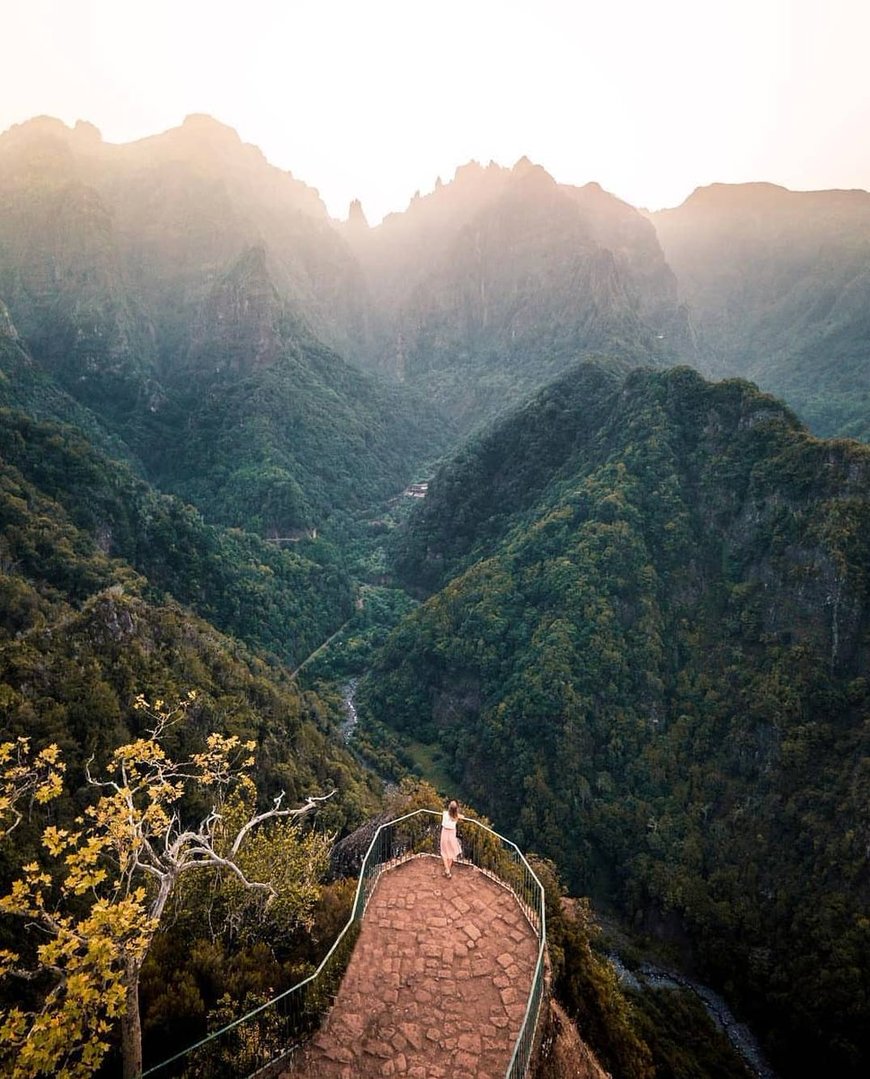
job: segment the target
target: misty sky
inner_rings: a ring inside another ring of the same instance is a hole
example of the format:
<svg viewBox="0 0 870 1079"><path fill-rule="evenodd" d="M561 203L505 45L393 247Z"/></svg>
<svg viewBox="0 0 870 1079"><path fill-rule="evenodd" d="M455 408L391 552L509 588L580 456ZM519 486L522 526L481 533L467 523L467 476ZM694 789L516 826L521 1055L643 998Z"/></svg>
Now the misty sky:
<svg viewBox="0 0 870 1079"><path fill-rule="evenodd" d="M0 0L4 60L0 70L0 130L39 114L92 121L109 141L127 141L176 126L189 112L208 112L263 149L269 160L318 188L333 215L344 216L349 198L360 197L372 222L391 210L404 208L415 189L425 192L469 158L511 164L525 153L567 184L594 180L633 204L656 208L680 203L698 184L764 179L795 188L870 187L870 81L865 54L870 40L870 0L300 0Z"/></svg>

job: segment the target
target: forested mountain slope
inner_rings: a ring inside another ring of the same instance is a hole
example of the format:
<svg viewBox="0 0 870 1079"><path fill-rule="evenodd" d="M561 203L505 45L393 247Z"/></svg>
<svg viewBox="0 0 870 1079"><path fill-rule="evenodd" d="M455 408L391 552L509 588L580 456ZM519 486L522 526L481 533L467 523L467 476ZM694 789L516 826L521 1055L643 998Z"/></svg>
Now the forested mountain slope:
<svg viewBox="0 0 870 1079"><path fill-rule="evenodd" d="M128 461L134 467L138 467L135 457L123 440L113 437L92 411L62 390L53 378L33 360L26 350L6 307L0 299L0 407L22 411L35 418L58 421L78 428L94 446L112 457Z"/></svg>
<svg viewBox="0 0 870 1079"><path fill-rule="evenodd" d="M752 1016L787 1075L834 1068L840 1075L859 1075L868 1058L868 836L870 829L868 634L870 627L870 451L857 443L817 441L782 405L740 381L709 384L688 369L635 371L622 381L582 365L439 471L407 535L400 566L409 583L448 582L397 628L360 693L364 708L387 725L444 748L463 792L529 846L555 857L577 888L618 904L638 924L687 935L695 962Z"/></svg>
<svg viewBox="0 0 870 1079"><path fill-rule="evenodd" d="M245 253L214 285L197 325L185 375L173 383L172 398L161 412L162 439L144 453L157 483L196 504L214 520L276 537L320 526L336 510L355 511L397 494L411 478L414 465L443 451L452 433L451 427L426 401L394 382L389 383L350 365L312 336L308 328L290 314L269 277L262 248Z"/></svg>
<svg viewBox="0 0 870 1079"><path fill-rule="evenodd" d="M716 184L696 191L682 206L651 215L667 259L678 280L681 299L688 304L699 337L699 359L704 369L718 376L734 374L747 377L786 399L820 434L870 438L870 194L861 190L800 192L760 183L737 185Z"/></svg>
<svg viewBox="0 0 870 1079"><path fill-rule="evenodd" d="M3 633L0 637L0 694L3 740L25 737L35 746L58 745L66 766L66 794L48 808L25 805L24 821L0 847L0 889L5 897L25 866L46 858L40 839L47 824L69 830L94 796L86 781L86 764L99 776L116 747L147 736L152 721L136 705L140 694L150 701L187 702L185 714L164 733L163 748L177 760L202 752L212 731L256 744L256 804L265 810L281 792L292 806L311 796L337 791L318 814L318 832L353 827L379 802L371 780L331 735L325 706L313 693L302 693L285 674L174 602L146 598L144 583L128 569L94 552L60 519L55 507L2 471L3 573L0 582ZM268 995L297 981L299 964L321 945L306 932L290 948L268 916L261 912L254 933L234 935L209 899L221 894L221 879L213 873L178 897L149 958L140 1000L147 1058L154 1062L202 1037L208 1028L244 1010L248 993ZM27 958L45 940L30 920L10 918L0 925L0 945ZM46 976L32 982L4 978L0 1001L5 1016L17 1008L39 1007ZM199 803L173 806L195 826L214 805L215 792L203 791ZM3 1059L10 1067L15 1055L11 1037L3 1045ZM55 1074L65 1055L61 1053L54 1067L51 1059L40 1074ZM105 1073L120 1074L120 1063L112 1060ZM20 572L10 571L10 558L17 558ZM42 574L35 572L34 564L46 564Z"/></svg>
<svg viewBox="0 0 870 1079"><path fill-rule="evenodd" d="M81 373L95 382L108 377L113 361L136 362L140 373L160 377L189 347L190 323L214 280L248 248L259 245L268 249L271 272L282 295L331 345L345 341L357 320L362 286L355 261L333 226L316 191L268 163L257 148L242 143L235 131L209 117L193 115L178 128L126 145L107 144L90 124L80 123L73 129L45 116L14 127L0 136L0 288L22 333L40 359L56 366L72 380Z"/></svg>
<svg viewBox="0 0 870 1079"><path fill-rule="evenodd" d="M129 583L139 574L135 590L160 601L170 595L225 631L292 664L300 661L348 616L352 608L351 585L327 548L309 543L304 554L278 548L250 533L207 525L197 511L174 498L158 494L124 465L100 454L73 428L33 420L18 412L0 408L0 454L7 498L4 508L2 536L6 563L41 593L73 593L81 601L91 592L71 586L82 574L94 589Z"/></svg>
<svg viewBox="0 0 870 1079"><path fill-rule="evenodd" d="M458 170L453 180L424 197L415 197L405 213L392 215L374 230L355 223L344 232L364 267L372 302L370 362L422 387L467 429L523 396L584 356L613 351L639 362L669 362L692 353L685 315L677 306L675 282L649 223L635 210L592 183L581 188L560 185L543 169L524 158L511 169L470 163Z"/></svg>
<svg viewBox="0 0 870 1079"><path fill-rule="evenodd" d="M319 525L336 508L353 509L395 493L408 481L415 463L440 452L450 431L427 403L344 362L320 338L344 345L365 337L364 287L357 262L329 219L315 191L266 163L259 150L242 144L235 132L206 117L190 117L182 127L128 146L105 145L94 128L80 124L73 130L45 117L12 129L0 137L0 290L24 347L36 363L28 372L29 398L21 391L7 401L44 416L52 413L39 399L39 389L57 393L48 378L87 408L142 461L151 479L195 503L212 520L279 536Z"/></svg>

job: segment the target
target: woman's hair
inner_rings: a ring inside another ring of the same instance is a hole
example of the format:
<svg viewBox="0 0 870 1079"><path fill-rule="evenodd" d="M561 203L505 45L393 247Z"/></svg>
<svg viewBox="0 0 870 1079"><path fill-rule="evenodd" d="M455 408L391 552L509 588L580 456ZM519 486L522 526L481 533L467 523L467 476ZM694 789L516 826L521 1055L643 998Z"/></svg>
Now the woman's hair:
<svg viewBox="0 0 870 1079"><path fill-rule="evenodd" d="M449 815L452 819L456 819L458 816L458 804L455 800L451 800L447 807Z"/></svg>

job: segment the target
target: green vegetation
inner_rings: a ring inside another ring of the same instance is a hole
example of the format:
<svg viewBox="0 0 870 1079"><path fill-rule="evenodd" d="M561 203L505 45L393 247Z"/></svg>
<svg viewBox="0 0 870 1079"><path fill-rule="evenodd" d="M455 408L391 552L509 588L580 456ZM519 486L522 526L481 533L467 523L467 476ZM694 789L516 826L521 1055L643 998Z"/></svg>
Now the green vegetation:
<svg viewBox="0 0 870 1079"><path fill-rule="evenodd" d="M0 953L0 974L8 978L25 973L50 985L39 1004L4 1008L0 1052L6 1071L22 1079L53 1073L84 1079L96 1072L112 1046L108 1038L114 1019L120 1019L123 1076L138 1079L143 1067L139 991L142 969L163 921L189 880L199 885L205 875L210 898L199 906L213 926L231 919L240 938L255 927L259 915L271 937L278 940L295 927L309 924L328 860L329 840L311 832L303 837L297 824L316 804L255 810L255 786L249 774L255 763L256 742L211 732L198 752L183 760L173 760L164 748L168 730L183 721L197 694L192 689L184 700L173 705L137 698L133 707L148 717L144 735L114 750L101 779L87 765L85 779L90 796L81 815L61 829L52 824L44 829L39 860L29 863L0 902L0 911L17 920L28 945L36 928L38 946ZM3 786L19 801L32 790L42 805L61 795L65 765L55 744L30 758L28 741L22 738L0 745ZM185 804L199 800L207 806L196 825L182 820Z"/></svg>
<svg viewBox="0 0 870 1079"><path fill-rule="evenodd" d="M307 685L318 681L342 682L359 677L367 671L377 651L386 641L390 633L404 616L416 607L416 603L400 589L368 585L360 585L352 618L326 649L306 664L304 678Z"/></svg>
<svg viewBox="0 0 870 1079"><path fill-rule="evenodd" d="M388 385L345 364L337 355L303 335L281 346L282 354L270 367L211 379L183 372L174 403L163 418L162 437L141 450L160 486L197 505L212 520L269 536L296 536L314 528L321 530L335 512L358 513L400 491L411 477L413 465L444 447L448 430L433 412L396 385Z"/></svg>
<svg viewBox="0 0 870 1079"><path fill-rule="evenodd" d="M257 769L251 804L266 810L281 790L291 804L335 788L337 793L317 815L321 834L354 826L379 803L374 786L354 759L330 738L336 722L326 701L298 689L284 669L265 657L271 651L289 660L306 653L352 605L347 576L332 562L319 563L248 534L205 525L197 511L151 489L127 467L103 456L72 428L3 409L0 413L0 690L4 739L28 738L37 750L56 743L67 766L68 789L52 806L28 808L0 851L0 890L4 891L38 855L45 825L68 829L90 802L86 767L98 774L118 746L146 733L136 698L175 700L194 688L198 694L182 719L165 730L166 749L180 759L202 750L209 730L256 745ZM215 1014L230 1018L246 1001L294 983L325 943L310 940L304 927L282 918L280 903L263 919L211 884L177 895L180 905L167 928L171 944L159 932L142 973L142 1009L146 1055L152 1060L204 1033ZM103 986L63 1013L72 1023L101 1024L81 1064L87 1074L110 1033L117 963L92 970ZM7 980L0 1003L15 1022L6 1031L13 1042L27 1034L27 1014L39 1016L49 988L45 977L23 983ZM65 1044L75 1054L76 1037L52 1026L57 998L49 997L49 1011L27 1037L34 1067ZM0 945L19 954L24 965L33 964L40 936L3 919ZM245 856L295 867L300 880L311 879L304 922L322 917L309 909L321 886L289 852L265 854L254 844ZM96 926L73 895L68 928L76 939ZM185 796L182 815L199 819L209 811L209 797ZM45 1024L62 1038L49 1044L39 1033ZM88 1002L102 1001L110 1013L90 1013ZM237 634L226 637L194 611ZM183 1025L162 1025L167 1013L184 1018ZM109 939L96 950L109 962ZM258 657L241 642L245 637L262 652ZM29 921L37 920L38 895Z"/></svg>
<svg viewBox="0 0 870 1079"><path fill-rule="evenodd" d="M334 513L360 511L399 492L418 463L445 449L452 430L427 402L404 387L352 367L323 342L344 343L365 324L359 266L336 232L315 192L269 165L230 130L206 117L191 117L182 128L133 148L103 147L93 131L70 130L56 120L34 121L0 137L0 296L9 308L0 308L0 369L11 385L0 384L0 401L37 416L74 422L89 434L101 430L141 461L151 482L197 506L207 520L272 537L297 537L325 525Z"/></svg>
<svg viewBox="0 0 870 1079"><path fill-rule="evenodd" d="M426 579L448 582L399 625L359 691L360 715L450 751L449 769L474 801L522 843L558 860L574 892L615 900L638 926L668 912L684 928L704 972L765 1032L770 1051L786 1067L813 1060L857 1076L868 1049L868 885L863 841L870 795L866 650L870 572L870 453L856 443L816 441L780 404L738 381L711 386L686 368L665 373L635 372L608 395L605 378L585 420L570 424L577 434L576 450L551 433L550 408L571 403L570 376L477 442L475 449L442 467L407 532L399 563L410 585ZM509 443L535 479L514 494L498 448ZM574 376L582 389L600 375L581 367Z"/></svg>
<svg viewBox="0 0 870 1079"><path fill-rule="evenodd" d="M714 1024L695 995L688 990L648 989L642 992L628 992L628 997L634 1007L637 1034L647 1043L654 1062L656 1079L748 1079L751 1074L736 1055L726 1037Z"/></svg>
<svg viewBox="0 0 870 1079"><path fill-rule="evenodd" d="M171 497L158 494L124 465L100 455L75 429L38 421L8 410L0 412L0 450L6 494L1 510L7 558L20 566L30 581L44 579L43 594L49 586L79 600L95 589L117 583L133 586L132 566L141 577L134 586L150 599L163 599L170 595L223 630L286 661L300 660L351 613L352 604L350 584L327 544L307 543L304 554L282 549L251 534L207 525L198 512Z"/></svg>
<svg viewBox="0 0 870 1079"><path fill-rule="evenodd" d="M611 964L601 950L602 935L588 900L567 899L552 863L533 856L532 865L546 892L548 943L555 995L576 1023L583 1038L610 1073L623 1079L749 1079L746 1068L693 994L686 992L623 989Z"/></svg>

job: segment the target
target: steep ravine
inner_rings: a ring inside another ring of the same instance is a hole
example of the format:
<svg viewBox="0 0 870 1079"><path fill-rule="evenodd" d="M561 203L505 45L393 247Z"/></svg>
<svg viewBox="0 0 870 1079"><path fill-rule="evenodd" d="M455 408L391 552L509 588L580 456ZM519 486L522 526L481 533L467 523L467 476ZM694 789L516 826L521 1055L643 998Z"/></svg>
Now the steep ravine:
<svg viewBox="0 0 870 1079"><path fill-rule="evenodd" d="M753 1075L760 1079L778 1079L778 1075L769 1065L754 1035L747 1025L738 1021L723 998L710 988L673 970L664 969L646 961L633 971L628 968L617 953L611 951L607 956L617 973L622 986L639 992L663 989L688 990L698 998L717 1027L725 1034L733 1048Z"/></svg>

